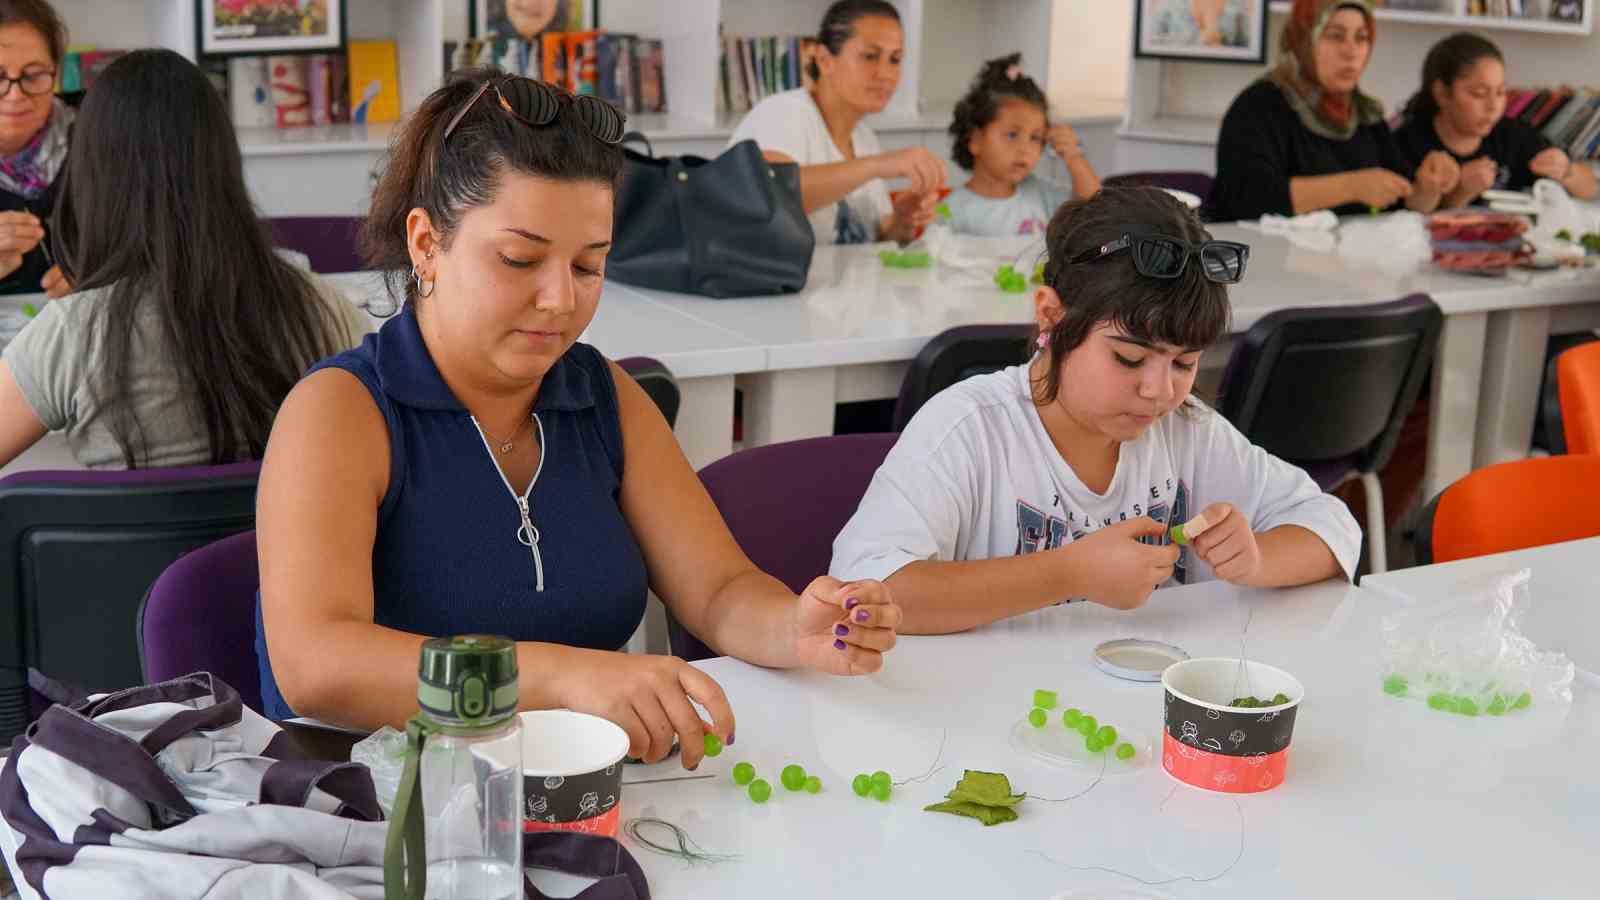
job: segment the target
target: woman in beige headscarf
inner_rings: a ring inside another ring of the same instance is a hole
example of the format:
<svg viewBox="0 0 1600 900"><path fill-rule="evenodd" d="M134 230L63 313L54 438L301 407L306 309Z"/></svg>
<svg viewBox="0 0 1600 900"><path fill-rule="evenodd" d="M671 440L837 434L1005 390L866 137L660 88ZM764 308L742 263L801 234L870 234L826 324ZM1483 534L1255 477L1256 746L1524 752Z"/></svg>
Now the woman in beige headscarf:
<svg viewBox="0 0 1600 900"><path fill-rule="evenodd" d="M1291 215L1329 208L1342 215L1390 208L1403 201L1411 209L1430 212L1459 179L1459 166L1445 153L1430 154L1414 171L1406 162L1384 120L1381 103L1360 90L1358 83L1370 59L1376 29L1370 3L1358 0L1295 0L1280 37L1280 64L1238 96L1224 118L1217 146L1217 175L1206 211L1212 220L1252 219L1268 213Z"/></svg>

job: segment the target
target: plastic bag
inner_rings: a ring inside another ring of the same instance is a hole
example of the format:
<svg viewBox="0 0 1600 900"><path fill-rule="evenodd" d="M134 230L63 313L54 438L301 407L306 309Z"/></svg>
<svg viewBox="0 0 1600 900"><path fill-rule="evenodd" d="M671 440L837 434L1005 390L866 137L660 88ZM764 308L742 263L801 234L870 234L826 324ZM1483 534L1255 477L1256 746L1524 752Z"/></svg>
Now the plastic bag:
<svg viewBox="0 0 1600 900"><path fill-rule="evenodd" d="M380 806L386 817L391 814L402 773L407 746L405 734L389 726L384 726L352 747L350 757L352 761L369 767Z"/></svg>
<svg viewBox="0 0 1600 900"><path fill-rule="evenodd" d="M1406 274L1418 269L1430 260L1432 251L1424 217L1413 211L1401 211L1374 217L1349 219L1340 226L1338 251L1340 258L1359 267L1374 268L1390 274Z"/></svg>
<svg viewBox="0 0 1600 900"><path fill-rule="evenodd" d="M1430 709L1467 716L1520 716L1531 711L1565 713L1571 706L1575 664L1563 653L1541 651L1521 633L1520 622L1529 604L1530 571L1525 569L1465 584L1440 603L1410 607L1385 617L1380 625L1383 644L1383 690L1392 696L1424 702Z"/></svg>

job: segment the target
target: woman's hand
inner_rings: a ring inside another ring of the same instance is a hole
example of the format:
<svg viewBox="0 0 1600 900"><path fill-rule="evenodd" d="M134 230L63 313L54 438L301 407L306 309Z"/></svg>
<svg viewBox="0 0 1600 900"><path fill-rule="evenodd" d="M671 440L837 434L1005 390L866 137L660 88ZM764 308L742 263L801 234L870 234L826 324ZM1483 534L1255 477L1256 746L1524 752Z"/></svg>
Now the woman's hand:
<svg viewBox="0 0 1600 900"><path fill-rule="evenodd" d="M1442 195L1456 188L1461 176L1461 168L1454 157L1441 151L1433 151L1426 156L1417 170L1415 188L1431 194Z"/></svg>
<svg viewBox="0 0 1600 900"><path fill-rule="evenodd" d="M879 157L883 163L883 178L904 178L908 180L910 192L917 194L934 194L945 185L946 168L943 162L926 148L919 146L914 146L883 154Z"/></svg>
<svg viewBox="0 0 1600 900"><path fill-rule="evenodd" d="M919 231L934 220L938 201L938 193L920 194L908 191L895 193L893 200L894 207L880 238L897 241L902 244L909 243L917 237Z"/></svg>
<svg viewBox="0 0 1600 900"><path fill-rule="evenodd" d="M61 270L59 266L53 266L45 275L41 283L42 288L50 299L58 299L73 293L73 287Z"/></svg>
<svg viewBox="0 0 1600 900"><path fill-rule="evenodd" d="M1469 203L1493 186L1498 177L1499 165L1495 160L1485 156L1470 161L1462 166L1460 179L1456 191L1461 198L1462 203Z"/></svg>
<svg viewBox="0 0 1600 900"><path fill-rule="evenodd" d="M820 671L841 675L867 674L878 671L883 666L883 655L896 645L896 630L902 619L902 611L894 602L889 588L880 582L870 580L845 583L826 575L813 580L796 600L795 617L796 652L803 664Z"/></svg>
<svg viewBox="0 0 1600 900"><path fill-rule="evenodd" d="M685 769L696 769L704 756L704 734L712 731L727 744L733 744L735 719L723 690L710 676L675 657L572 649L556 694L564 707L599 716L618 724L629 736L631 757L654 763L664 759L670 752L676 735ZM711 724L704 722L695 708L695 702L711 716Z"/></svg>
<svg viewBox="0 0 1600 900"><path fill-rule="evenodd" d="M45 231L39 220L30 213L19 211L0 212L0 277L7 276L21 267L24 257L44 239Z"/></svg>
<svg viewBox="0 0 1600 900"><path fill-rule="evenodd" d="M1374 167L1346 173L1346 178L1350 192L1356 202L1380 209L1386 209L1410 194L1412 189L1411 182L1402 176L1381 167Z"/></svg>

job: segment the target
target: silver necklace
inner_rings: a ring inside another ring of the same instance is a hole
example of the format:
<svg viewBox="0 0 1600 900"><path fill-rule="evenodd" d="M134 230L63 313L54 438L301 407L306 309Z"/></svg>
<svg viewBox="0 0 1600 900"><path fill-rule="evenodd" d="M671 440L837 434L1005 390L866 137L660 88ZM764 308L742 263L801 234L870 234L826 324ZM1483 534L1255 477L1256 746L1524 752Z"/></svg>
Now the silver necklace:
<svg viewBox="0 0 1600 900"><path fill-rule="evenodd" d="M507 439L503 440L495 438L484 430L484 434L494 443L501 455L506 455L512 452L515 448L515 439L521 434L525 421L519 424L515 431ZM531 421L531 415L527 421Z"/></svg>

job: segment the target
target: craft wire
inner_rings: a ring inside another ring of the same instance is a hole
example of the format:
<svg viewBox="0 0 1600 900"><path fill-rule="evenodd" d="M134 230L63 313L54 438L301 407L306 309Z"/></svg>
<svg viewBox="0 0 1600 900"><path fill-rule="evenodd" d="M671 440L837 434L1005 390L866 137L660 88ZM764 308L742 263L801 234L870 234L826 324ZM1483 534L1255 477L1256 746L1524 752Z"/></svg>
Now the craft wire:
<svg viewBox="0 0 1600 900"><path fill-rule="evenodd" d="M899 787L909 784L913 784L925 782L944 768L939 765L948 736L948 728L942 731L940 744L930 768L922 775L900 781L891 782L892 786Z"/></svg>
<svg viewBox="0 0 1600 900"><path fill-rule="evenodd" d="M1241 633L1238 666L1233 687L1233 696L1230 700L1239 698L1243 696L1255 696L1250 680L1246 654L1246 644L1248 632L1253 616L1253 605L1249 604L1248 600L1240 599L1246 605L1247 615ZM1239 694L1241 679L1246 689L1246 694Z"/></svg>
<svg viewBox="0 0 1600 900"><path fill-rule="evenodd" d="M1093 871L1102 872L1132 880L1146 886L1162 886L1187 881L1198 883L1204 883L1218 880L1230 873L1242 859L1245 851L1244 817L1242 807L1237 798L1232 797L1239 823L1239 847L1233 860L1222 870L1212 875L1202 876L1183 875L1165 879L1147 879L1106 866L1078 866L1062 863L1040 851L1034 849L1035 854L1060 867L1075 871ZM1175 784L1172 790L1158 807L1157 814L1162 811L1178 788Z"/></svg>
<svg viewBox="0 0 1600 900"><path fill-rule="evenodd" d="M1029 799L1054 803L1065 802L1077 799L1087 794L1102 782L1106 773L1110 750L1101 753L1102 763L1101 768L1095 779L1087 786L1076 794L1061 798L1048 798L1030 794L1024 794Z"/></svg>
<svg viewBox="0 0 1600 900"><path fill-rule="evenodd" d="M738 859L737 855L708 852L694 841L682 828L668 821L651 817L639 817L628 820L624 825L624 830L628 837L653 852L682 859L692 863L699 862L723 862ZM677 844L676 848L654 842L641 833L645 826L654 826L668 830Z"/></svg>

